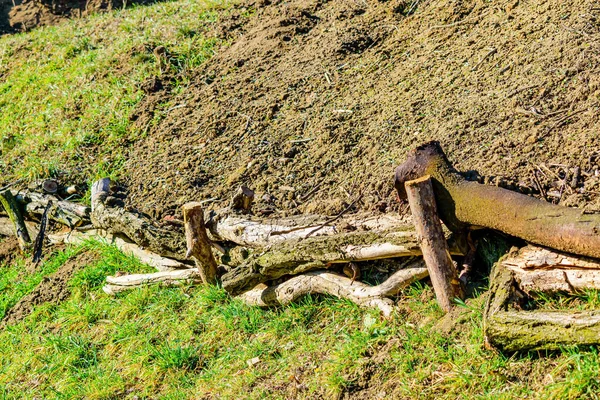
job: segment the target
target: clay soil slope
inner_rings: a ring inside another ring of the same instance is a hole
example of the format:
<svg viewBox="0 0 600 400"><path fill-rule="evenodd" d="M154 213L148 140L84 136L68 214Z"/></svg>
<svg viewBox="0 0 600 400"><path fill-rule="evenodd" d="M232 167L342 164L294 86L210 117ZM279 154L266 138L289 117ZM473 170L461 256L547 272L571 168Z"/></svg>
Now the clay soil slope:
<svg viewBox="0 0 600 400"><path fill-rule="evenodd" d="M131 203L157 218L176 213L183 202L216 198L216 205L227 200L235 187L243 183L258 191L259 210L277 210L286 213L316 212L334 214L362 194L358 208L384 210L396 207L392 184L393 169L413 146L432 139L439 140L454 163L462 172L472 170L483 176L502 176L523 187L536 188L532 170L548 192L560 177L570 179L575 167L581 167L581 179L571 188L562 188L556 201L598 209L600 147L600 8L595 0L461 1L436 0L408 1L337 1L295 0L242 3L222 22L216 34L229 38L229 44L199 71L190 87L177 96L170 94L168 80L151 85L133 120L147 135L133 146L126 166Z"/></svg>

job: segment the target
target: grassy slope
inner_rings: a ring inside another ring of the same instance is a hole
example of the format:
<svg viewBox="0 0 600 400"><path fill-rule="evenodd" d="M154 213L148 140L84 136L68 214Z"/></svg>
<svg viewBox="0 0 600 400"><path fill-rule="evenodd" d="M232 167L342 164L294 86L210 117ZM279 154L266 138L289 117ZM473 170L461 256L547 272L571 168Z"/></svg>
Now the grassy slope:
<svg viewBox="0 0 600 400"><path fill-rule="evenodd" d="M343 300L307 297L299 304L277 310L264 311L247 307L227 297L222 290L205 288L145 288L110 299L99 289L105 275L120 271L142 271L146 269L108 246L92 243L56 254L33 274L25 274L22 260L0 268L0 310L2 314L70 257L82 251L100 251L101 260L76 274L71 283L73 292L69 300L57 306L41 305L25 320L0 332L0 393L7 398L194 398L219 394L223 398L333 397L343 391L357 391L370 382L373 394L395 398L524 398L568 398L593 397L598 387L598 360L596 351L571 349L552 355L527 354L508 357L484 350L481 329L482 298L475 299L465 310L463 329L448 337L431 328L441 314L428 287L415 285L404 293L400 313L388 322ZM140 83L159 72L151 51L156 45L164 45L175 57L172 63L180 73L180 87L186 85L186 72L200 64L218 43L202 37L203 26L216 18L211 7L222 7L221 2L198 2L183 0L130 9L18 35L0 37L0 167L6 179L37 177L85 164L82 176L117 174L123 156L118 146L139 134L129 128L129 114L141 98ZM77 148L90 145L99 149L97 158L81 162ZM250 367L246 361L256 357L261 361Z"/></svg>
<svg viewBox="0 0 600 400"><path fill-rule="evenodd" d="M145 268L111 247L98 243L89 243L57 254L41 268L47 273L57 269L62 262L83 250L100 253L99 261L76 273L70 284L72 296L60 305L41 305L23 321L0 332L0 387L5 398L147 398L184 399L215 395L225 398L334 398L345 390L356 390L369 381L374 388L372 395L385 395L389 398L570 398L593 397L598 389L598 356L595 350L580 351L571 348L553 355L527 354L509 357L484 350L481 328L482 296L463 308L461 329L446 337L432 326L441 315L429 286L415 285L404 291L400 312L388 322L371 311L361 310L351 303L330 298L307 297L298 304L277 310L262 310L245 306L216 288L144 288L112 298L101 291L104 276L119 271L141 271ZM5 309L16 301L13 295L15 287L33 288L41 274L24 274L22 261L0 268L0 302ZM252 366L247 362L256 356L260 361Z"/></svg>
<svg viewBox="0 0 600 400"><path fill-rule="evenodd" d="M129 115L143 95L139 85L146 79L161 72L152 51L156 46L163 45L171 55L172 74L178 75L179 88L186 84L186 74L213 54L213 48L219 43L214 39L207 39L201 34L216 18L216 9L226 6L227 1L211 0L183 0L174 2L164 2L145 7L138 7L50 27L41 28L25 34L0 37L0 168L4 175L0 180L45 177L67 171L74 176L85 176L89 178L117 174L123 157L120 146L135 138L138 133L130 129ZM83 159L82 147L97 148L96 158ZM74 171L83 166L84 171Z"/></svg>

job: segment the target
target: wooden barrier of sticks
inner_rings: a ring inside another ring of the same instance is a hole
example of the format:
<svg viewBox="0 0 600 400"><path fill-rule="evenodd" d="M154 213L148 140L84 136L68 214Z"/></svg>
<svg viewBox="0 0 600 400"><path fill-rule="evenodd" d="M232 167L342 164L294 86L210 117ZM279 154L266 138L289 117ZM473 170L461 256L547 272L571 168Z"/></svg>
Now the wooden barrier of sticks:
<svg viewBox="0 0 600 400"><path fill-rule="evenodd" d="M554 348L566 341L558 339L554 330L585 329L585 335L562 335L571 343L599 343L600 336L593 311L581 318L569 317L570 325L560 322L562 315L512 311L516 286L519 295L534 296L537 291L574 292L585 289L600 289L600 215L581 214L578 210L557 206L511 191L466 181L451 165L437 142L431 142L413 149L405 162L397 168L395 184L399 196L410 204L413 224L408 224L398 215L341 214L333 218L310 216L268 219L254 217L251 210L254 193L245 186L237 191L228 207L205 215L201 202L183 205L185 235L176 229L160 226L144 215L129 212L111 203L111 182L105 178L92 185L92 210L46 194L5 191L3 197L17 201L4 206L10 217L0 217L0 234L18 236L26 249L26 233L37 233L39 226L26 219L39 220L40 206L32 207L31 202L48 205L49 219L72 227L90 222L92 230L47 234L46 243L73 242L100 237L158 269L157 273L108 277L104 292L114 294L147 284L177 285L219 282L227 292L249 304L264 307L287 304L305 294L322 293L347 299L365 307L378 308L386 318L394 313L394 298L411 282L430 276L439 305L448 312L458 299L464 299L466 278L472 262L474 245L468 239L473 229L486 228L503 232L545 247L526 246L497 263L491 277L491 297L486 309L484 328L489 342L501 349ZM397 259L397 269L390 271L386 280L372 286L358 280L360 263L389 258ZM515 321L535 333L535 342L526 340L525 330L514 328ZM452 257L464 258L461 275ZM440 218L451 232L444 231Z"/></svg>

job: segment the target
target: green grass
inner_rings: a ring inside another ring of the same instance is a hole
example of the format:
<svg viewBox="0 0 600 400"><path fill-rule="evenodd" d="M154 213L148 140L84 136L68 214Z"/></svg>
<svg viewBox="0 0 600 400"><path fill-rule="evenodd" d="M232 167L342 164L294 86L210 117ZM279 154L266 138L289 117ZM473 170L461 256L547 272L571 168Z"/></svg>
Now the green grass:
<svg viewBox="0 0 600 400"><path fill-rule="evenodd" d="M28 33L0 36L0 167L5 181L21 178L26 180L63 174L91 179L103 176L116 177L124 160L124 153L129 143L145 133L143 127L133 127L129 117L143 96L140 86L147 78L163 75L152 52L158 45L166 47L169 54L169 74L176 92L186 85L194 70L213 54L220 41L203 35L217 19L217 11L228 6L228 0L179 0L132 8L72 21L55 26L40 28Z"/></svg>
<svg viewBox="0 0 600 400"><path fill-rule="evenodd" d="M98 259L75 274L70 281L71 297L59 305L41 304L22 321L0 331L0 387L4 398L83 398L87 399L140 398L186 399L209 397L237 399L286 398L336 398L339 394L371 387L373 396L384 393L387 398L491 398L510 399L533 398L594 398L598 385L599 364L597 350L572 348L549 354L531 353L508 356L485 350L481 325L483 296L464 303L456 331L444 336L434 325L442 315L429 286L417 283L404 291L398 313L390 320L382 319L376 312L360 309L351 303L329 297L308 296L285 308L265 310L246 306L216 287L182 287L178 288L144 287L111 298L100 290L105 276L120 271L129 272L150 270L112 247L99 243L90 242L58 253L40 267L45 274L54 271L69 258L85 251L95 253ZM0 268L0 279L5 283L17 276L26 283L18 295L24 295L32 290L41 273L24 273L21 260ZM0 301L9 306L15 302L14 290L5 287L0 293ZM257 364L248 362L258 357Z"/></svg>

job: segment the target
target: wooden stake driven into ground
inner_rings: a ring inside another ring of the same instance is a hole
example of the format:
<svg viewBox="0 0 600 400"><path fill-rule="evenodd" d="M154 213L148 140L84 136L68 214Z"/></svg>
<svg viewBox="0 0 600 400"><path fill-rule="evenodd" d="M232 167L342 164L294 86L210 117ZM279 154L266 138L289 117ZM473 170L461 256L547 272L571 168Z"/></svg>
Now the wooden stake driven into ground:
<svg viewBox="0 0 600 400"><path fill-rule="evenodd" d="M0 202L13 224L15 233L18 239L21 250L25 250L31 243L31 239L28 232L25 222L19 208L18 204L10 190L7 190L0 194Z"/></svg>
<svg viewBox="0 0 600 400"><path fill-rule="evenodd" d="M211 249L211 244L207 234L204 222L204 215L201 203L197 202L186 203L182 208L184 220L187 249L186 257L193 256L196 261L199 273L204 284L211 284L216 283L217 271L218 266Z"/></svg>
<svg viewBox="0 0 600 400"><path fill-rule="evenodd" d="M452 308L452 303L455 298L464 299L464 291L451 257L437 212L435 199L429 175L418 179L406 182L405 187L420 247L431 278L438 302L442 309L447 312Z"/></svg>

